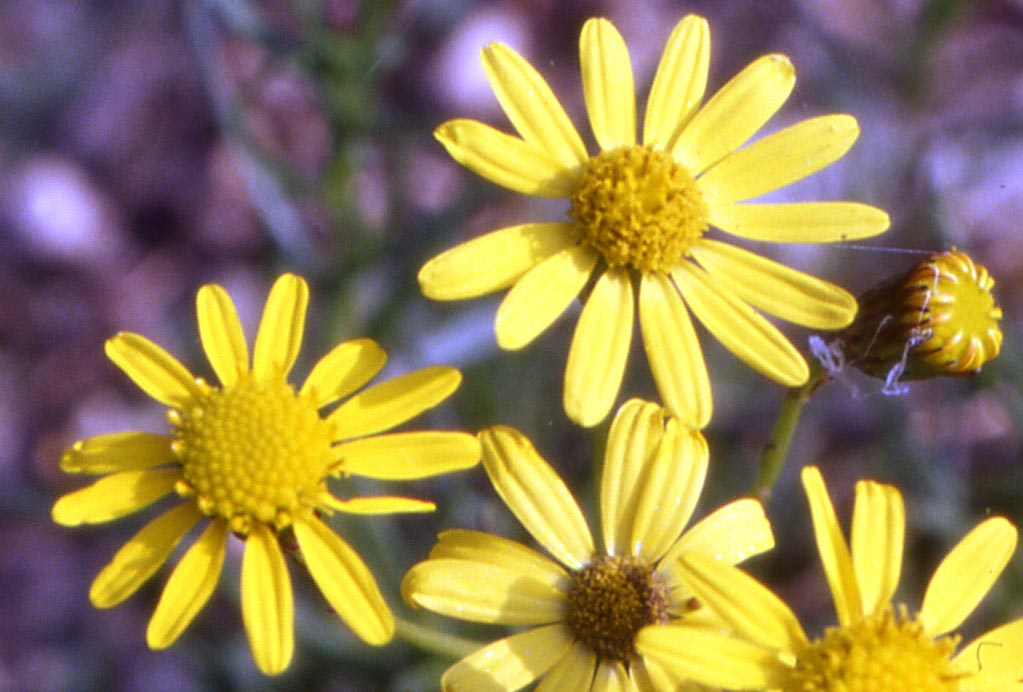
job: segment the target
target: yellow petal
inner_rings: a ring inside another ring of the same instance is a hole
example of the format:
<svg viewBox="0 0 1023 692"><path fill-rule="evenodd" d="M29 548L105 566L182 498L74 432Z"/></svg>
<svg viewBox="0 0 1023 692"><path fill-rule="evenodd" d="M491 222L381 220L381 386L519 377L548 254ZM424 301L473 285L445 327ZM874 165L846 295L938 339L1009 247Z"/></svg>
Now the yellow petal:
<svg viewBox="0 0 1023 692"><path fill-rule="evenodd" d="M774 54L761 57L752 63L720 89L693 117L681 133L671 153L694 175L698 175L739 147L755 133L775 114L788 97L795 83L795 73L791 62L783 55Z"/></svg>
<svg viewBox="0 0 1023 692"><path fill-rule="evenodd" d="M618 660L601 659L598 663L590 691L595 692L637 692L637 688L631 678L630 671Z"/></svg>
<svg viewBox="0 0 1023 692"><path fill-rule="evenodd" d="M495 320L495 332L499 346L508 350L516 350L529 344L564 312L586 284L598 259L598 253L583 245L572 245L553 254L539 263L521 277L507 294L499 307Z"/></svg>
<svg viewBox="0 0 1023 692"><path fill-rule="evenodd" d="M690 262L683 262L672 269L672 276L685 300L697 317L718 340L748 366L786 386L796 386L805 382L809 374L808 366L800 353L780 332L749 305L730 292L727 285L716 284L706 272Z"/></svg>
<svg viewBox="0 0 1023 692"><path fill-rule="evenodd" d="M588 158L585 146L564 110L542 76L524 59L509 47L499 43L491 43L481 51L481 60L487 77L499 102L515 128L526 141L549 153L565 168L571 168L585 162Z"/></svg>
<svg viewBox="0 0 1023 692"><path fill-rule="evenodd" d="M702 492L707 469L708 453L707 443L699 432L684 427L675 420L668 420L665 433L656 455L648 466L637 499L631 534L632 553L651 563L658 561L674 543L690 519Z"/></svg>
<svg viewBox="0 0 1023 692"><path fill-rule="evenodd" d="M249 367L248 349L240 322L234 305L230 297L223 288L215 284L208 284L199 289L196 300L199 331L203 347L209 361L222 385L227 386L233 385L237 381L239 373L247 371Z"/></svg>
<svg viewBox="0 0 1023 692"><path fill-rule="evenodd" d="M962 692L989 692L995 690L1002 692L1018 692L1018 688L1023 682L1023 657L1019 656L1023 648L1023 619L1018 619L978 637L963 648L955 657L952 662L955 667L964 674L964 679L959 683Z"/></svg>
<svg viewBox="0 0 1023 692"><path fill-rule="evenodd" d="M859 130L855 117L839 114L822 116L806 120L767 136L724 158L702 175L699 182L701 190L718 205L749 199L780 188L805 177L829 165L845 154L859 136Z"/></svg>
<svg viewBox="0 0 1023 692"><path fill-rule="evenodd" d="M591 685L593 681L598 659L597 655L588 646L578 644L569 648L565 654L542 679L536 688L535 692L565 692L571 690L592 690Z"/></svg>
<svg viewBox="0 0 1023 692"><path fill-rule="evenodd" d="M99 435L77 442L63 454L60 463L62 470L68 473L84 473L92 475L98 475L130 470L142 470L174 461L174 456L170 448L171 436L137 431Z"/></svg>
<svg viewBox="0 0 1023 692"><path fill-rule="evenodd" d="M905 529L905 512L901 494L892 486L861 480L856 486L856 496L851 534L851 550L854 569L860 589L864 613L877 613L887 605L897 589L901 571Z"/></svg>
<svg viewBox="0 0 1023 692"><path fill-rule="evenodd" d="M566 591L568 586L568 574L560 565L537 551L518 542L483 532L463 529L450 529L442 532L438 537L438 542L430 552L429 557L434 560L443 558L477 562L529 574L534 578Z"/></svg>
<svg viewBox="0 0 1023 692"><path fill-rule="evenodd" d="M673 149L679 134L696 110L704 96L709 66L710 42L709 28L705 19L696 15L687 15L674 28L665 47L649 94L644 123L644 144L667 150Z"/></svg>
<svg viewBox="0 0 1023 692"><path fill-rule="evenodd" d="M332 509L351 514L372 515L402 513L417 513L434 511L435 503L411 498L387 496L358 497L347 500L341 500L328 496L322 498L325 505Z"/></svg>
<svg viewBox="0 0 1023 692"><path fill-rule="evenodd" d="M774 652L746 641L711 630L705 630L684 626L649 626L641 629L636 639L636 648L642 657L656 666L679 685L691 681L713 686L744 690L763 689L783 689L789 670L784 666Z"/></svg>
<svg viewBox="0 0 1023 692"><path fill-rule="evenodd" d="M855 240L876 236L886 230L891 222L884 211L868 205L851 202L806 202L802 203L710 205L708 216L709 223L727 232L750 240L793 243L825 243Z"/></svg>
<svg viewBox="0 0 1023 692"><path fill-rule="evenodd" d="M293 527L302 555L311 575L330 606L338 615L363 641L376 646L383 645L392 639L394 632L394 618L383 597L375 580L366 565L353 549L316 517L296 517Z"/></svg>
<svg viewBox="0 0 1023 692"><path fill-rule="evenodd" d="M63 526L74 526L107 522L128 515L146 507L170 492L181 477L181 469L176 467L171 469L123 471L103 477L87 487L64 495L55 502L51 512L53 521Z"/></svg>
<svg viewBox="0 0 1023 692"><path fill-rule="evenodd" d="M517 430L504 426L496 426L479 432L484 467L497 492L526 529L553 556L571 569L580 569L591 562L594 552L592 538L584 518L568 488L537 452L529 440Z"/></svg>
<svg viewBox="0 0 1023 692"><path fill-rule="evenodd" d="M318 409L352 393L371 379L382 369L387 359L386 353L373 339L358 339L339 344L316 363L300 390L300 396L310 396Z"/></svg>
<svg viewBox="0 0 1023 692"><path fill-rule="evenodd" d="M570 232L574 225L568 222L523 224L500 229L465 242L429 260L419 271L418 279L424 295L435 300L455 300L476 297L512 286L529 270L551 255L577 244Z"/></svg>
<svg viewBox="0 0 1023 692"><path fill-rule="evenodd" d="M981 523L962 539L939 565L928 586L919 617L929 634L935 636L957 629L987 594L1008 563L1016 547L1018 533L1011 523L1001 517L993 517Z"/></svg>
<svg viewBox="0 0 1023 692"><path fill-rule="evenodd" d="M801 478L810 508L816 542L825 574L833 597L837 618L841 626L846 626L864 614L863 602L849 549L839 523L822 477L817 467L809 466L802 469Z"/></svg>
<svg viewBox="0 0 1023 692"><path fill-rule="evenodd" d="M137 334L122 332L105 341L105 352L109 359L131 378L145 393L168 406L176 408L185 408L187 404L201 393L193 375L173 357L156 344Z"/></svg>
<svg viewBox="0 0 1023 692"><path fill-rule="evenodd" d="M644 476L644 471L658 452L664 435L662 409L655 404L638 399L631 399L620 407L611 424L606 443L600 492L600 508L605 549L608 555L626 556L633 554L630 545L631 525Z"/></svg>
<svg viewBox="0 0 1023 692"><path fill-rule="evenodd" d="M567 168L548 150L535 143L531 143L499 131L478 121L463 119L446 121L435 130L434 135L441 143L452 158L478 175L507 189L529 195L553 198L568 198L574 190L577 174L574 168Z"/></svg>
<svg viewBox="0 0 1023 692"><path fill-rule="evenodd" d="M90 602L97 608L108 608L118 605L134 593L143 583L149 579L166 560L184 535L192 528L202 515L193 503L184 503L166 512L148 523L117 551L110 563L103 568L93 581L89 593Z"/></svg>
<svg viewBox="0 0 1023 692"><path fill-rule="evenodd" d="M286 669L292 657L294 644L294 608L290 578L276 536L271 529L261 523L254 523L246 539L241 571L241 602L244 625L254 659L260 670L267 675L274 675Z"/></svg>
<svg viewBox="0 0 1023 692"><path fill-rule="evenodd" d="M736 564L774 547L774 538L770 524L759 501L747 497L724 505L689 528L663 558L662 562L671 570L674 562L682 552L693 552L709 555L727 564Z"/></svg>
<svg viewBox="0 0 1023 692"><path fill-rule="evenodd" d="M461 374L457 369L446 366L433 366L414 371L377 384L357 394L343 403L329 416L328 421L338 429L340 441L374 434L401 424L422 412L437 405L457 389L461 381Z"/></svg>
<svg viewBox="0 0 1023 692"><path fill-rule="evenodd" d="M563 620L565 615L566 597L560 582L551 583L548 572L535 575L517 569L517 565L505 566L459 559L432 558L414 566L403 579L402 592L411 603L435 612L467 621L509 625L541 625Z"/></svg>
<svg viewBox="0 0 1023 692"><path fill-rule="evenodd" d="M712 410L712 397L709 378L700 345L687 310L678 292L667 277L656 271L642 275L639 298L639 320L647 359L659 393L665 405L680 421L693 428L702 429L709 423Z"/></svg>
<svg viewBox="0 0 1023 692"><path fill-rule="evenodd" d="M565 374L564 404L567 417L586 428L595 425L606 417L618 395L628 357L634 322L634 300L631 279L627 269L609 269L598 280L583 309L572 339Z"/></svg>
<svg viewBox="0 0 1023 692"><path fill-rule="evenodd" d="M472 467L480 461L480 449L476 436L455 432L426 431L417 432L385 434L343 443L335 447L335 453L341 461L341 468L344 473L386 480L409 480L433 476Z"/></svg>
<svg viewBox="0 0 1023 692"><path fill-rule="evenodd" d="M547 673L568 651L573 645L574 637L570 629L559 623L519 633L493 643L462 659L447 669L441 679L442 691L447 692L506 692L520 689Z"/></svg>
<svg viewBox="0 0 1023 692"><path fill-rule="evenodd" d="M700 602L732 627L739 636L750 641L778 651L797 654L808 640L792 610L767 588L741 570L704 554L687 552L680 555L678 569L685 585L690 588Z"/></svg>
<svg viewBox="0 0 1023 692"><path fill-rule="evenodd" d="M292 274L283 274L274 284L268 297L260 323L255 342L253 360L253 373L260 380L286 377L294 363L301 346L309 292L307 283L302 278Z"/></svg>
<svg viewBox="0 0 1023 692"><path fill-rule="evenodd" d="M599 18L586 21L581 33L580 44L581 75L585 100L591 125L598 145L605 151L620 147L635 145L636 139L635 95L631 65L627 47L621 35L607 19Z"/></svg>
<svg viewBox="0 0 1023 692"><path fill-rule="evenodd" d="M856 315L857 305L855 297L840 287L729 244L704 239L692 247L692 256L703 266L716 282L724 283L743 301L765 312L790 322L811 328L833 330L847 326Z"/></svg>
<svg viewBox="0 0 1023 692"><path fill-rule="evenodd" d="M187 627L213 594L223 566L228 533L226 520L214 520L184 555L170 576L147 628L147 645L154 650L169 647Z"/></svg>

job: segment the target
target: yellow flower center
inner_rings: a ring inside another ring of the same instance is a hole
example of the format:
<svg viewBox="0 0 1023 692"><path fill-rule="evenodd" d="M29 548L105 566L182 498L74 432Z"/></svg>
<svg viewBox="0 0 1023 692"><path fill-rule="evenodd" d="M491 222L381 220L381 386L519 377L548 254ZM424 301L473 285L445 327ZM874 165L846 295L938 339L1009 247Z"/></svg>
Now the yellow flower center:
<svg viewBox="0 0 1023 692"><path fill-rule="evenodd" d="M925 633L920 623L907 617L904 608L896 615L889 605L882 612L869 616L850 626L829 628L822 638L809 644L798 656L797 663L784 692L958 692L960 679L949 661L957 644L957 637L932 638Z"/></svg>
<svg viewBox="0 0 1023 692"><path fill-rule="evenodd" d="M331 446L334 437L332 427L322 418L312 402L298 396L285 380L261 381L244 372L236 383L223 389L204 387L205 393L186 410L169 412L169 418L177 433L172 448L183 468L183 480L176 489L184 497L194 497L202 513L227 519L235 532L245 535L253 521L271 525L280 530L290 525L296 509L314 509L332 462Z"/></svg>
<svg viewBox="0 0 1023 692"><path fill-rule="evenodd" d="M588 160L572 199L569 215L577 221L581 240L596 249L611 267L627 266L640 272L666 272L688 253L690 247L707 230L707 207L693 176L668 153L643 146L634 146L605 151Z"/></svg>
<svg viewBox="0 0 1023 692"><path fill-rule="evenodd" d="M668 621L669 591L653 568L626 557L603 557L575 574L568 595L567 622L579 639L601 657L626 662L636 654L634 643L635 637L642 627Z"/></svg>

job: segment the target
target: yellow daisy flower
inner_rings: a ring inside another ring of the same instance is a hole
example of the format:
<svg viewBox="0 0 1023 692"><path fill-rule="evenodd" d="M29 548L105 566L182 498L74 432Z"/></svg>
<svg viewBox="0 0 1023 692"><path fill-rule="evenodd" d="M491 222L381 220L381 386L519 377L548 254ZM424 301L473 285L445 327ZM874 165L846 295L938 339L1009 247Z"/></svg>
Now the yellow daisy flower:
<svg viewBox="0 0 1023 692"><path fill-rule="evenodd" d="M997 628L958 648L960 636L953 633L984 598L1016 549L1017 531L1004 517L988 518L969 533L941 562L929 583L919 612L911 617L904 606L890 602L898 586L904 543L905 517L901 494L891 486L865 481L857 485L850 547L845 541L819 470L809 467L801 474L810 504L818 548L834 600L838 622L816 640L809 640L792 611L766 588L741 571L694 554L682 555L678 569L699 600L732 626L740 639L730 639L721 633L678 631L665 636L655 631L639 643L651 648L650 656L663 666L705 682L743 690L779 690L783 692L877 692L948 692L1015 691L1023 689L1023 618ZM715 666L713 661L728 660L728 666Z"/></svg>
<svg viewBox="0 0 1023 692"><path fill-rule="evenodd" d="M394 619L370 571L359 557L321 518L335 511L368 514L432 510L432 503L400 497L336 498L326 488L327 477L355 475L381 479L415 479L473 466L480 457L478 440L466 433L432 431L379 434L444 401L460 384L460 372L450 367L430 367L372 386L326 412L365 384L382 369L387 355L373 340L365 339L342 343L317 362L298 392L286 379L301 346L308 295L307 282L287 273L274 283L262 316L251 362L238 316L229 295L219 285L202 286L196 299L201 343L222 386L209 386L153 342L137 334L120 333L106 342L106 355L149 395L169 407L170 435L137 431L101 435L77 442L60 461L65 472L104 476L91 485L61 497L52 508L53 521L66 526L105 523L143 509L173 492L181 502L144 526L117 553L91 584L90 599L97 608L113 607L130 596L165 562L185 535L205 516L210 522L173 570L147 628L147 643L154 649L166 648L179 636L215 591L230 533L245 543L241 569L241 605L246 632L257 666L268 675L285 670L293 653L293 596L280 541L295 541L302 561L333 610L366 642L381 646L393 637Z"/></svg>
<svg viewBox="0 0 1023 692"><path fill-rule="evenodd" d="M773 537L759 501L743 498L719 509L683 533L699 497L707 470L708 449L701 434L666 418L664 409L634 398L621 407L610 428L600 489L603 547L599 550L571 493L522 433L501 425L480 433L484 467L499 495L531 535L554 559L517 542L469 529L442 532L428 559L410 569L401 588L408 603L464 620L530 628L490 644L452 665L441 678L445 692L517 691L540 677L538 692L557 690L664 690L664 672L647 666L645 651L635 641L640 629L677 623L680 628L707 626L708 615L680 584L675 567L680 551L696 551L733 564L773 547Z"/></svg>
<svg viewBox="0 0 1023 692"><path fill-rule="evenodd" d="M642 143L637 142L633 76L624 39L606 19L593 19L584 24L580 44L583 89L590 123L600 151L592 157L546 82L519 54L497 42L482 49L482 62L494 92L519 136L509 135L477 121L460 119L444 123L434 133L455 160L492 182L524 194L569 200L568 221L516 225L495 231L444 252L424 265L418 276L424 295L437 300L465 299L511 287L496 313L495 330L499 346L509 350L526 346L560 316L578 294L586 299L570 348L565 373L564 406L571 420L589 427L605 418L618 394L630 346L636 304L645 351L662 400L672 414L693 427L704 428L712 413L708 375L689 312L746 364L789 387L803 383L809 375L804 357L758 311L816 329L838 329L850 323L856 311L855 298L840 288L708 236L711 226L736 236L757 241L830 242L875 236L889 226L887 214L871 206L848 202L753 204L743 202L808 176L843 156L858 136L858 124L850 115L829 115L809 119L743 146L783 104L795 84L794 68L784 55L758 58L703 105L709 62L709 32L705 19L688 15L675 27L664 50L647 102Z"/></svg>

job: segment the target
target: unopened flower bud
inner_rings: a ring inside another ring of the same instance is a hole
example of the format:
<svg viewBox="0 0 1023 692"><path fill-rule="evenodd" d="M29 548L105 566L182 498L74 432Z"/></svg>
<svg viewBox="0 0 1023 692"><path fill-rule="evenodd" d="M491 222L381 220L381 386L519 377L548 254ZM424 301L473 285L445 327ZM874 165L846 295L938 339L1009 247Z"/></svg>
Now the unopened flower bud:
<svg viewBox="0 0 1023 692"><path fill-rule="evenodd" d="M984 267L975 263L963 252L954 249L931 255L904 274L889 279L870 289L858 299L859 311L853 323L839 334L837 342L847 363L872 376L883 378L892 383L899 379L917 379L943 375L970 375L999 354L1003 336L999 326L1002 313L991 291L994 281Z"/></svg>

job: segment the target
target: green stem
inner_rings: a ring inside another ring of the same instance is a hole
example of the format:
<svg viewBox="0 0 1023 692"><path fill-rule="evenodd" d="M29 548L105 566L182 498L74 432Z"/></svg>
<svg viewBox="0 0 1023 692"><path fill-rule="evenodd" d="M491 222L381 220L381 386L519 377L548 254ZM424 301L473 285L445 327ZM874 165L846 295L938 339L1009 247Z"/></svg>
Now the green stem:
<svg viewBox="0 0 1023 692"><path fill-rule="evenodd" d="M460 659L483 647L484 643L468 639L430 628L404 619L395 615L396 635L404 641L425 651L451 659Z"/></svg>
<svg viewBox="0 0 1023 692"><path fill-rule="evenodd" d="M807 382L801 386L789 389L786 394L770 437L760 456L760 471L752 489L753 494L763 502L767 501L776 482L781 473L795 429L804 407L816 390L828 380L828 373L817 363L811 360L811 371Z"/></svg>

